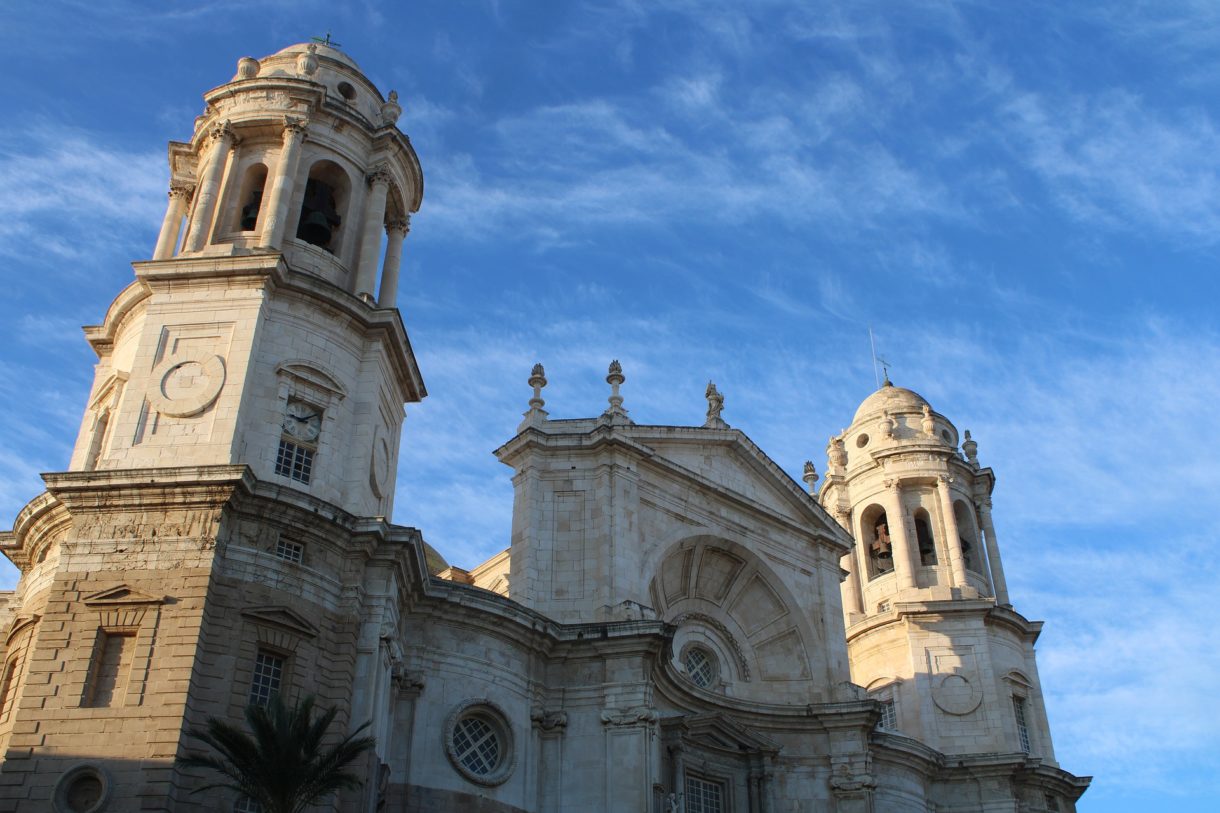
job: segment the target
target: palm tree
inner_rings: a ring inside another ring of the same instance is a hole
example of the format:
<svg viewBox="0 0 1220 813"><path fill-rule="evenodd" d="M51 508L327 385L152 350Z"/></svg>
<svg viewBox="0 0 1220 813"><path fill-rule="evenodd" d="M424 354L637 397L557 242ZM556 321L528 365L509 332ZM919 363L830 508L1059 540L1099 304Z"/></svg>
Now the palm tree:
<svg viewBox="0 0 1220 813"><path fill-rule="evenodd" d="M323 749L322 741L338 710L330 707L314 719L314 697L308 696L291 708L286 707L278 695L273 695L266 706L252 704L246 708L245 718L252 735L223 720L211 717L207 721L206 730L190 729L187 735L210 746L218 755L177 757L178 766L210 768L228 779L197 789L195 793L218 787L231 789L252 801L265 813L301 813L311 804L336 790L359 787L361 780L346 768L374 745L374 737L357 737L370 723L366 722L333 747Z"/></svg>

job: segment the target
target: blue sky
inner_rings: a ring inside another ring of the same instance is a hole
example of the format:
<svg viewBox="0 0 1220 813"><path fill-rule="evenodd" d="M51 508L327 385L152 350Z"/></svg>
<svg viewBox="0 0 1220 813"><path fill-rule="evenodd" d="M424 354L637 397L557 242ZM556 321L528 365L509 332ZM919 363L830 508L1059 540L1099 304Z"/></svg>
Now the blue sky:
<svg viewBox="0 0 1220 813"><path fill-rule="evenodd" d="M1211 810L1220 789L1220 636L1212 602L1220 582L1214 525L1220 487L1214 408L1220 401L1217 259L1220 238L1220 4L1209 2L1008 3L650 0L357 3L246 0L202 4L10 0L0 12L10 79L0 85L0 259L7 295L0 300L0 420L0 525L40 490L39 472L64 469L85 402L93 358L80 333L132 277L128 261L149 257L166 201L165 141L188 137L204 91L230 79L239 56L261 56L328 30L383 91L397 88L426 177L425 201L407 242L400 302L431 396L407 413L395 521L417 526L453 563L470 567L508 545L511 473L491 457L527 409L529 366L542 360L551 383L544 394L552 417L587 417L605 408L607 362L623 362L625 405L639 423L701 423L708 378L726 395L725 415L796 477L806 457L825 470L825 445L874 386L868 325L898 384L914 388L979 441L981 461L998 472L994 509L1014 604L1029 617L1048 621L1038 652L1059 759L1068 770L1097 777L1081 811Z"/></svg>

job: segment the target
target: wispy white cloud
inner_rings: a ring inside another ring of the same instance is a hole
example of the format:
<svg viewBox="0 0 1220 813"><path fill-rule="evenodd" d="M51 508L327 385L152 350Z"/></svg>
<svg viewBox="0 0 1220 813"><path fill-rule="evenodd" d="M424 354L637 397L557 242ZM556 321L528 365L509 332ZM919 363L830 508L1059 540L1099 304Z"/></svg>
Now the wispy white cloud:
<svg viewBox="0 0 1220 813"><path fill-rule="evenodd" d="M83 259L120 250L128 257L151 254L151 244L164 209L168 172L163 154L126 151L83 131L42 123L20 132L10 131L0 134L0 185L7 191L0 199L0 255L35 259L49 250L63 259Z"/></svg>
<svg viewBox="0 0 1220 813"><path fill-rule="evenodd" d="M1069 214L1078 219L1116 229L1145 228L1186 238L1201 244L1214 244L1220 234L1220 128L1204 109L1164 111L1131 93L1117 90L1093 96L1052 97L1045 94L1019 93L1005 105L1002 120L1006 137Z"/></svg>

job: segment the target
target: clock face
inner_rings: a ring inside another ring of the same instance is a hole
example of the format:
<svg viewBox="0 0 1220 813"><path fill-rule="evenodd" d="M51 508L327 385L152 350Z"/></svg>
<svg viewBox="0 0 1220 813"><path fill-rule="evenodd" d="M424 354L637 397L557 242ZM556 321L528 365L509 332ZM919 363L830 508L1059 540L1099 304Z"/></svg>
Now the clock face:
<svg viewBox="0 0 1220 813"><path fill-rule="evenodd" d="M302 402L296 401L289 401L283 425L284 432L290 436L306 442L311 442L317 439L320 432L321 422L321 415L318 409Z"/></svg>

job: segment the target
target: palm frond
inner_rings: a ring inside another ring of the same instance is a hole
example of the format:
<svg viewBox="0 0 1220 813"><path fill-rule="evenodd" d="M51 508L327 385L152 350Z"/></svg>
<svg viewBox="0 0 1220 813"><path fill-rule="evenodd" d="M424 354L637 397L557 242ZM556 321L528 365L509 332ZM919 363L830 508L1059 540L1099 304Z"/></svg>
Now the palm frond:
<svg viewBox="0 0 1220 813"><path fill-rule="evenodd" d="M175 763L183 767L207 769L219 774L229 781L213 783L191 792L196 793L219 787L233 790L258 802L267 813L299 813L311 804L336 791L361 786L361 777L347 769L376 744L373 737L359 735L369 727L371 721L360 726L329 748L323 746L327 733L337 714L337 708L327 708L316 714L314 697L308 696L289 708L277 695L265 706L250 705L245 711L247 731L218 718L209 718L205 730L189 729L188 736L210 747L216 754L205 756L189 754L176 758Z"/></svg>

